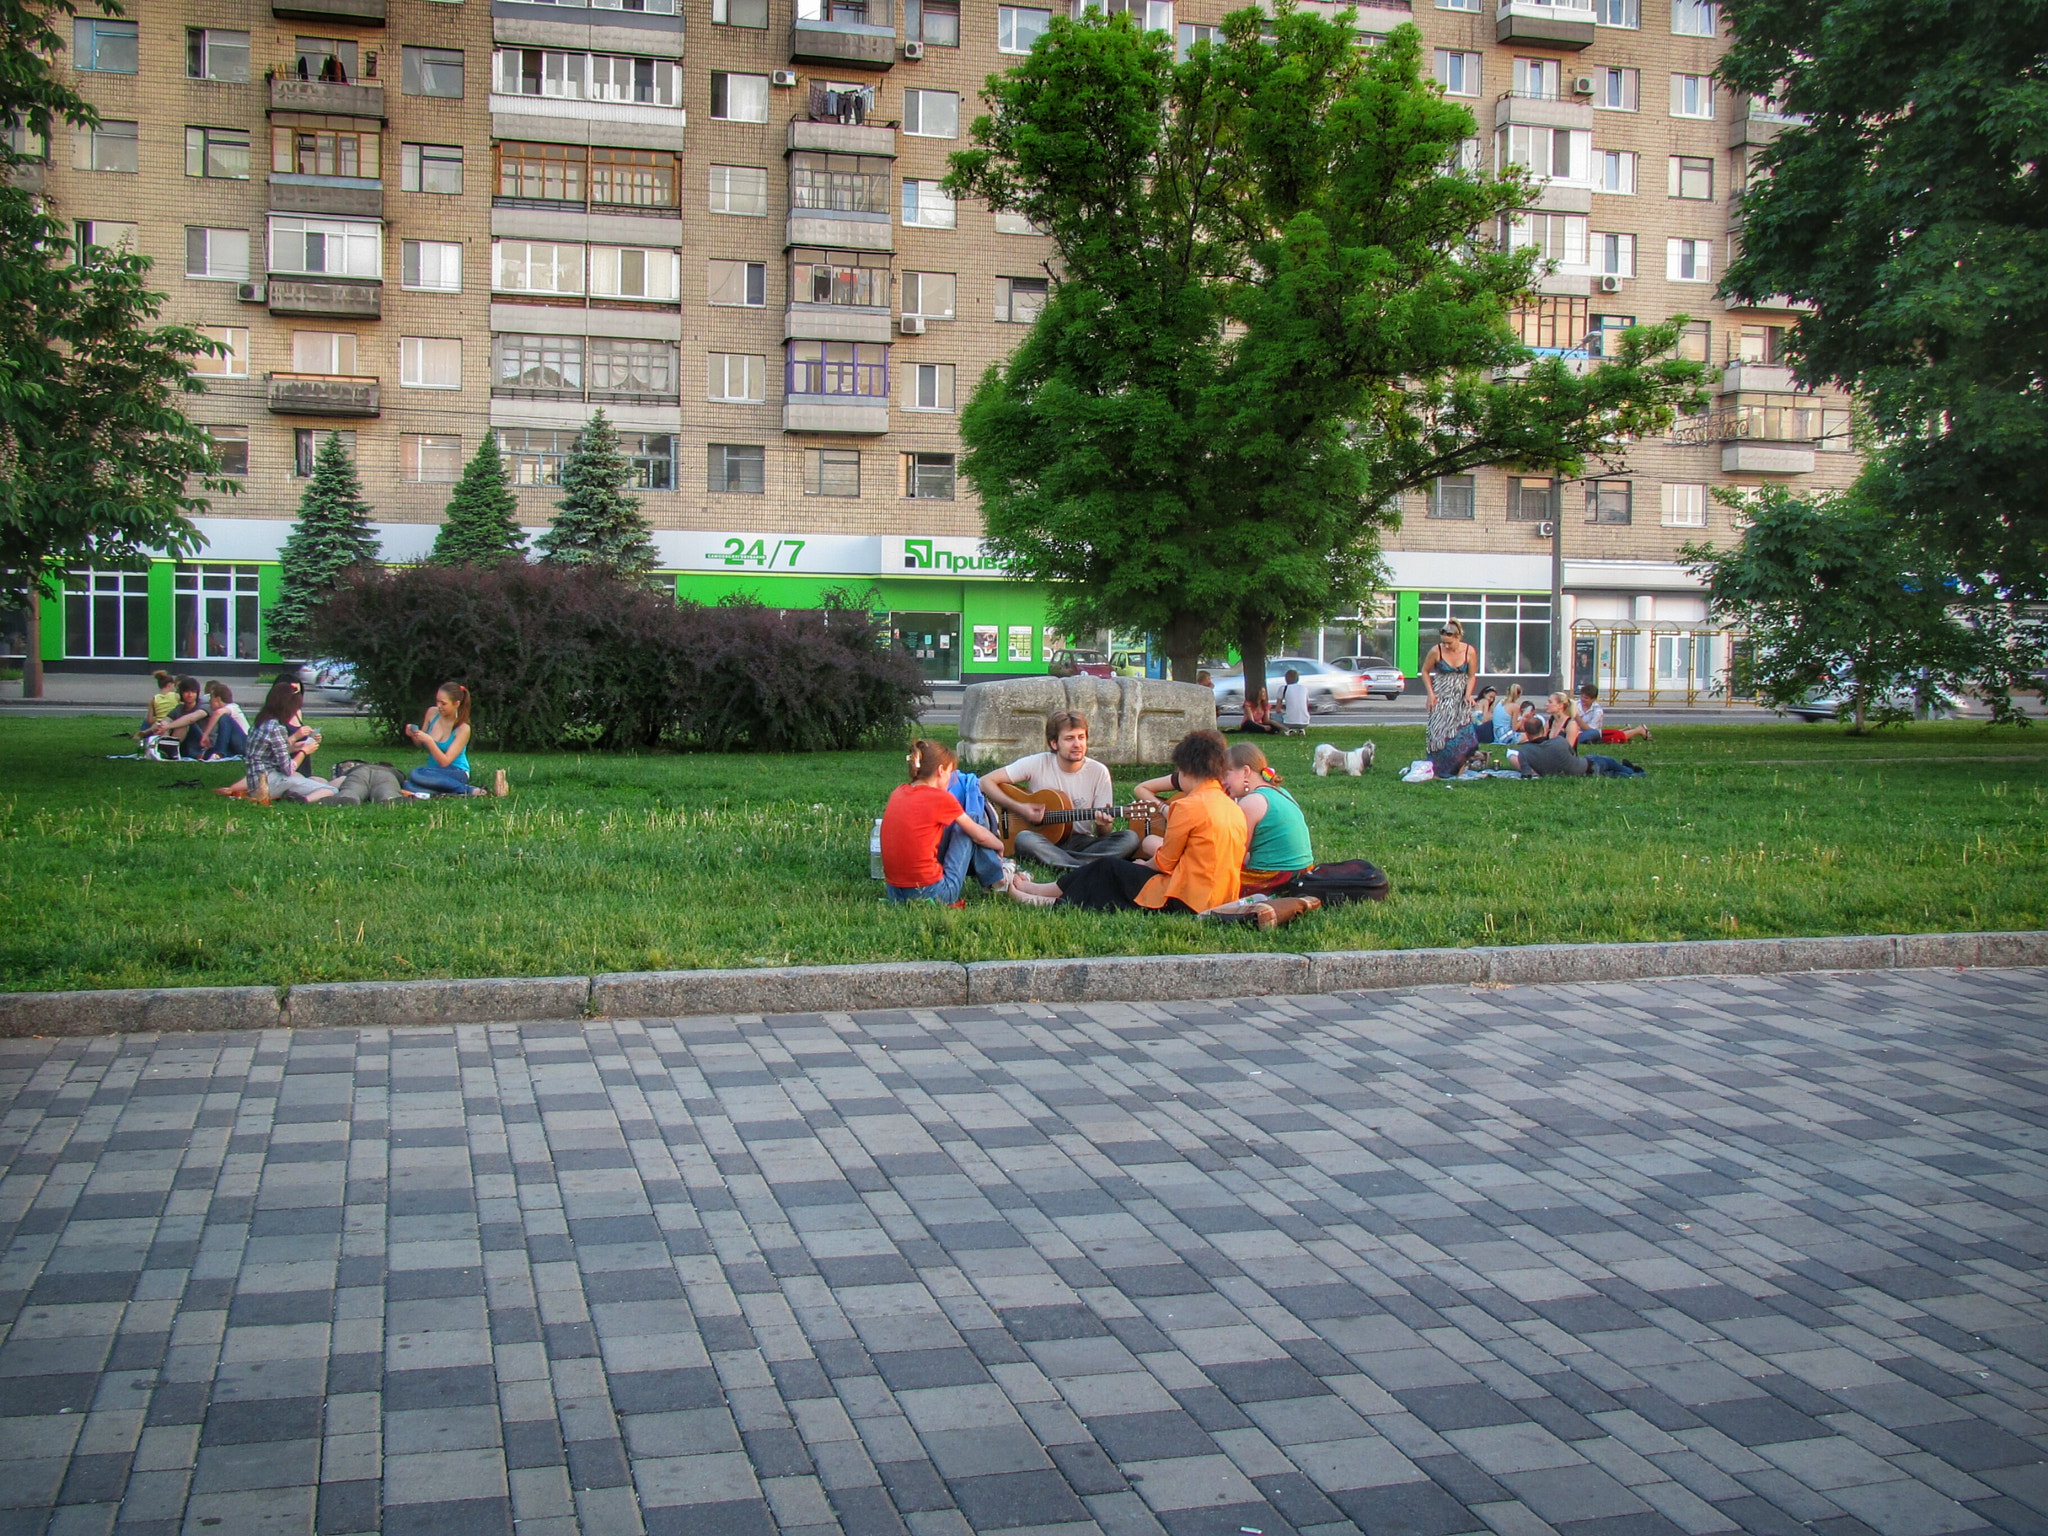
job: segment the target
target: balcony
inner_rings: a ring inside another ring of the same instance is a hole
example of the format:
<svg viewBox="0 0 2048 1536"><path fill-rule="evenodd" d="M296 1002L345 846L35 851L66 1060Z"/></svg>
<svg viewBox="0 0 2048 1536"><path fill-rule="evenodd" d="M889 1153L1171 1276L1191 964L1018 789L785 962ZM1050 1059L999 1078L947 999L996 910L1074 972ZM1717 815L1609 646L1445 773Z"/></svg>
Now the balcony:
<svg viewBox="0 0 2048 1536"><path fill-rule="evenodd" d="M271 274L268 283L268 309L273 316L316 316L374 320L381 318L381 281L372 279L312 278Z"/></svg>
<svg viewBox="0 0 2048 1536"><path fill-rule="evenodd" d="M386 20L386 0L272 0L272 13L276 18L298 21L343 23L351 25L383 27Z"/></svg>
<svg viewBox="0 0 2048 1536"><path fill-rule="evenodd" d="M347 84L274 75L269 78L269 110L273 112L299 112L385 120L385 94L381 85Z"/></svg>
<svg viewBox="0 0 2048 1536"><path fill-rule="evenodd" d="M1721 393L1732 394L1745 391L1781 394L1804 392L1794 380L1793 371L1789 366L1731 359L1725 366L1722 377Z"/></svg>
<svg viewBox="0 0 2048 1536"><path fill-rule="evenodd" d="M1722 449L1721 466L1724 473L1804 474L1814 471L1816 459L1815 449L1808 443L1742 440L1725 443Z"/></svg>
<svg viewBox="0 0 2048 1536"><path fill-rule="evenodd" d="M1557 49L1580 50L1592 45L1596 34L1596 14L1593 0L1497 0L1497 42L1504 44L1530 44Z"/></svg>
<svg viewBox="0 0 2048 1536"><path fill-rule="evenodd" d="M835 395L786 395L783 409L783 431L791 433L825 433L879 435L889 431L889 407L886 398L854 397Z"/></svg>
<svg viewBox="0 0 2048 1536"><path fill-rule="evenodd" d="M7 185L29 194L41 194L45 188L47 160L20 161L0 173Z"/></svg>
<svg viewBox="0 0 2048 1536"><path fill-rule="evenodd" d="M1731 148L1768 145L1788 127L1804 125L1807 120L1804 116L1782 112L1766 98L1739 95L1735 100L1728 141Z"/></svg>
<svg viewBox="0 0 2048 1536"><path fill-rule="evenodd" d="M885 343L891 341L892 311L888 308L825 303L790 303L785 313L785 339L825 340Z"/></svg>
<svg viewBox="0 0 2048 1536"><path fill-rule="evenodd" d="M1496 129L1514 125L1528 125L1558 127L1589 132L1594 128L1595 110L1590 98L1518 91L1503 93L1497 100L1495 114Z"/></svg>
<svg viewBox="0 0 2048 1536"><path fill-rule="evenodd" d="M343 217L381 219L383 215L383 191L380 179L274 173L269 178L269 209L274 212L307 213Z"/></svg>
<svg viewBox="0 0 2048 1536"><path fill-rule="evenodd" d="M272 373L268 377L268 409L274 414L362 417L376 417L380 414L379 383L375 377Z"/></svg>
<svg viewBox="0 0 2048 1536"><path fill-rule="evenodd" d="M796 0L790 46L790 61L885 72L893 65L896 55L896 38L891 0Z"/></svg>
<svg viewBox="0 0 2048 1536"><path fill-rule="evenodd" d="M814 120L795 118L790 121L788 149L792 151L807 150L895 158L895 131L888 127L846 124L835 120Z"/></svg>

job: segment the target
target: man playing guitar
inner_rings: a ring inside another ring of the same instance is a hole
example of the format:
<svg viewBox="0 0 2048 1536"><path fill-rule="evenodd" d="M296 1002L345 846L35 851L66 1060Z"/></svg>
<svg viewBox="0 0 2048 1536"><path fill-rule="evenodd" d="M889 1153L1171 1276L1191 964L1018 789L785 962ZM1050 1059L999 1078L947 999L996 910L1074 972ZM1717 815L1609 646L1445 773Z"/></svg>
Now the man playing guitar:
<svg viewBox="0 0 2048 1536"><path fill-rule="evenodd" d="M988 799L1015 818L1032 824L1016 833L1016 853L1047 866L1076 869L1085 860L1130 857L1140 844L1137 832L1115 829L1108 809L1116 805L1109 767L1088 757L1088 721L1083 713L1069 710L1053 712L1046 720L1047 749L981 775L981 784ZM1065 795L1075 809L1101 808L1093 822L1073 827L1062 844L1056 844L1035 828L1047 815L1044 806L1017 798L1011 791L1034 792L1053 789Z"/></svg>

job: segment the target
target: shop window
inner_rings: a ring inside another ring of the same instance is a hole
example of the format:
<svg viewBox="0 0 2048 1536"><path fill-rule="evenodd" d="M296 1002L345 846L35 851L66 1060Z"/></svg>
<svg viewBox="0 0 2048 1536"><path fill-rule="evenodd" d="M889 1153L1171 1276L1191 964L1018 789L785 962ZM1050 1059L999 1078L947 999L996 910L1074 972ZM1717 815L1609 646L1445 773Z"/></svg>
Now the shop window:
<svg viewBox="0 0 2048 1536"><path fill-rule="evenodd" d="M260 653L258 569L255 565L206 564L178 564L174 577L175 598L174 611L176 654L179 659L257 661Z"/></svg>
<svg viewBox="0 0 2048 1536"><path fill-rule="evenodd" d="M1495 676L1543 676L1549 672L1552 610L1549 594L1447 593L1421 593L1418 598L1418 622L1423 635L1432 636L1452 617L1462 623L1467 641L1478 647L1482 672Z"/></svg>
<svg viewBox="0 0 2048 1536"><path fill-rule="evenodd" d="M64 583L64 641L67 658L147 658L149 654L149 620L148 573L75 569L66 575Z"/></svg>

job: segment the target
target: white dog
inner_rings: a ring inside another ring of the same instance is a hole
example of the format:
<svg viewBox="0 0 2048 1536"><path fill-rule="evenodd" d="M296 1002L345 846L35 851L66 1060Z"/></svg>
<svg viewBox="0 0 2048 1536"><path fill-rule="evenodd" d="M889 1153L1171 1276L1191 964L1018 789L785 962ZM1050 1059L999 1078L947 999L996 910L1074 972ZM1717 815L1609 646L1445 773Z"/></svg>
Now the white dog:
<svg viewBox="0 0 2048 1536"><path fill-rule="evenodd" d="M1376 744L1369 741L1358 748L1347 752L1326 743L1316 745L1313 754L1313 771L1316 776L1328 776L1333 767L1339 767L1351 776L1361 776L1373 763L1376 750Z"/></svg>

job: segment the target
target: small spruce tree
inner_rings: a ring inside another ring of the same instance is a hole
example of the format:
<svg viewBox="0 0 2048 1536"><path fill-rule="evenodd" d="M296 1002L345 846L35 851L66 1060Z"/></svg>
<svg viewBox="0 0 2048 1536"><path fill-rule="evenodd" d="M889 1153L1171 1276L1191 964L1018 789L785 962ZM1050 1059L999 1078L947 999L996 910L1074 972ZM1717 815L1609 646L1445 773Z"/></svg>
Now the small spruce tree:
<svg viewBox="0 0 2048 1536"><path fill-rule="evenodd" d="M637 498L626 491L632 469L620 447L616 431L599 409L580 434L563 471L564 496L557 504L557 513L537 542L541 562L559 565L583 565L603 568L624 581L640 582L653 570L658 558Z"/></svg>
<svg viewBox="0 0 2048 1536"><path fill-rule="evenodd" d="M448 566L492 566L523 552L523 536L516 519L517 499L507 481L495 430L487 432L481 445L465 467L452 492L430 556L431 563Z"/></svg>
<svg viewBox="0 0 2048 1536"><path fill-rule="evenodd" d="M314 606L336 588L343 571L380 560L380 542L370 526L370 508L362 497L355 466L337 433L330 433L321 446L299 508L298 518L280 551L280 595L269 615L269 629L278 647L294 645L307 628Z"/></svg>

